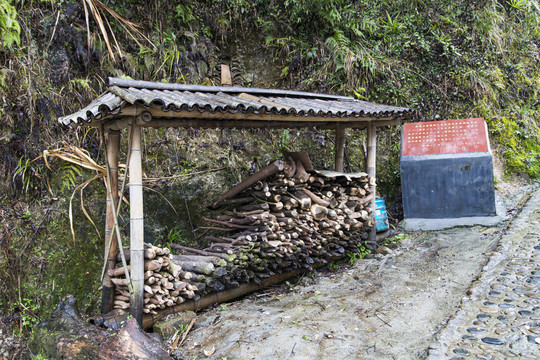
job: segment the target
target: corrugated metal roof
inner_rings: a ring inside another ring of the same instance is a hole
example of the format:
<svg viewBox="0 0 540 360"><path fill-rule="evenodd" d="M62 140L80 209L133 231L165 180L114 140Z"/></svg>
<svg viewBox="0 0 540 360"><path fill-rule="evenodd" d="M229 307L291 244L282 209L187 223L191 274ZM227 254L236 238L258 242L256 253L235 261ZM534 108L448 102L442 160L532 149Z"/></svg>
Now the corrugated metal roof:
<svg viewBox="0 0 540 360"><path fill-rule="evenodd" d="M83 125L105 121L113 117L121 116L125 109L135 106L149 109L156 106L166 112L208 112L213 114L220 113L225 115L239 113L259 115L276 115L271 120L278 121L280 116L296 117L299 122L308 117L326 118L333 123L351 119L396 118L408 118L411 114L411 110L407 108L376 104L354 99L350 97L271 89L207 86L160 83L110 78L108 91L78 112L59 118L59 122L64 125Z"/></svg>

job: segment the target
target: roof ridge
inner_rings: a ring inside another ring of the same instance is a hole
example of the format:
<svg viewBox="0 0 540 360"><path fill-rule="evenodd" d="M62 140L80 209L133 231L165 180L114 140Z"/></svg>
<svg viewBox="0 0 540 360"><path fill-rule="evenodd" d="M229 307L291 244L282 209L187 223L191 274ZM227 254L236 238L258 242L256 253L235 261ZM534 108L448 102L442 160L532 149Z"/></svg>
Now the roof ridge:
<svg viewBox="0 0 540 360"><path fill-rule="evenodd" d="M120 78L109 77L109 87L117 86L118 87L147 88L145 89L160 90L195 91L215 93L221 92L226 93L244 93L271 96L314 98L328 100L351 101L356 101L354 98L346 96L313 93L297 91L277 89L270 89L224 86L218 86L196 85L173 83L157 82L136 80Z"/></svg>

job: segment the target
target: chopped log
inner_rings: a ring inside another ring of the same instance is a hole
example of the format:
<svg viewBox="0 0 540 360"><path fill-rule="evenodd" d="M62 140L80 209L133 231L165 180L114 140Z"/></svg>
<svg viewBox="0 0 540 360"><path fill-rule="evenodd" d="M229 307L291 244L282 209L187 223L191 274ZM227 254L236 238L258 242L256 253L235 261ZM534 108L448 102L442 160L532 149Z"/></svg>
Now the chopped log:
<svg viewBox="0 0 540 360"><path fill-rule="evenodd" d="M315 176L311 175L308 180L308 183L313 186L320 187L324 185L325 183L324 179L323 178L319 176Z"/></svg>
<svg viewBox="0 0 540 360"><path fill-rule="evenodd" d="M144 258L147 259L154 259L156 256L157 255L155 249L153 248L146 248L144 251ZM129 262L131 258L130 259L130 254L129 249L125 249L124 251L124 255L127 262ZM117 254L116 259L117 262L121 262L122 261L121 256L120 254Z"/></svg>
<svg viewBox="0 0 540 360"><path fill-rule="evenodd" d="M301 209L305 210L309 210L311 206L312 202L310 197L305 193L302 191L298 191L293 194L290 195L297 200L299 204Z"/></svg>
<svg viewBox="0 0 540 360"><path fill-rule="evenodd" d="M301 160L297 160L296 163L296 173L294 177L300 181L302 183L304 183L308 181L310 177L311 176L307 173Z"/></svg>
<svg viewBox="0 0 540 360"><path fill-rule="evenodd" d="M121 301L117 299L115 299L114 304L114 308L119 309L129 309L130 305L129 302Z"/></svg>
<svg viewBox="0 0 540 360"><path fill-rule="evenodd" d="M170 253L170 249L166 248L166 247L164 248L147 243L144 243L145 250L146 249L152 249L156 254L157 255L162 256L171 254Z"/></svg>
<svg viewBox="0 0 540 360"><path fill-rule="evenodd" d="M229 221L236 224L243 225L252 225L259 224L260 222L258 217L254 216L247 216L243 218L231 218Z"/></svg>
<svg viewBox="0 0 540 360"><path fill-rule="evenodd" d="M213 264L211 263L196 261L185 261L179 260L174 254L171 258L171 262L175 264L180 266L183 270L197 273L206 275L210 275L214 272L215 268Z"/></svg>
<svg viewBox="0 0 540 360"><path fill-rule="evenodd" d="M248 229L253 227L248 225L243 225L231 223L224 221L216 220L207 218L203 218L204 221L218 224L226 226L233 228L240 229Z"/></svg>
<svg viewBox="0 0 540 360"><path fill-rule="evenodd" d="M315 203L324 207L328 207L330 206L330 202L322 199L309 190L305 189L303 191L304 195L305 194Z"/></svg>
<svg viewBox="0 0 540 360"><path fill-rule="evenodd" d="M271 206L272 211L276 211L274 212L281 211L283 209L284 205L282 202L279 202L275 203L275 204Z"/></svg>
<svg viewBox="0 0 540 360"><path fill-rule="evenodd" d="M269 204L265 203L262 203L258 204L252 204L244 205L236 207L235 211L243 212L251 214L255 211L260 211L269 210Z"/></svg>
<svg viewBox="0 0 540 360"><path fill-rule="evenodd" d="M111 278L111 281L117 286L128 286L129 284L128 280L126 279L115 278Z"/></svg>
<svg viewBox="0 0 540 360"><path fill-rule="evenodd" d="M248 204L252 202L254 198L250 197L245 197L243 198L239 198L227 199L220 201L220 205L218 206L234 206Z"/></svg>
<svg viewBox="0 0 540 360"><path fill-rule="evenodd" d="M212 256L192 255L174 255L174 258L181 261L196 261L207 262L211 263L216 266L224 267L227 266L227 262L223 259L216 256Z"/></svg>
<svg viewBox="0 0 540 360"><path fill-rule="evenodd" d="M219 257L226 260L227 261L233 261L231 260L230 260L230 256L223 254L211 254L202 250L190 248L177 244L171 244L171 247L176 249L181 250L184 252L200 255L205 256L214 256Z"/></svg>
<svg viewBox="0 0 540 360"><path fill-rule="evenodd" d="M282 199L282 203L284 204L284 208L287 210L291 210L297 207L298 206L298 202L294 197L290 196L283 196Z"/></svg>
<svg viewBox="0 0 540 360"><path fill-rule="evenodd" d="M283 161L279 160L276 160L258 172L252 175L222 195L212 204L211 208L216 209L220 207L222 201L233 197L237 195L252 185L259 181L263 180L269 176L283 170L285 165Z"/></svg>
<svg viewBox="0 0 540 360"><path fill-rule="evenodd" d="M266 184L262 181L257 181L253 186L253 188L257 191L258 191L262 190L265 185Z"/></svg>
<svg viewBox="0 0 540 360"><path fill-rule="evenodd" d="M287 159L287 161L283 171L285 177L290 178L294 176L297 170L296 165L296 163L293 158L289 156Z"/></svg>
<svg viewBox="0 0 540 360"><path fill-rule="evenodd" d="M283 211L283 214L288 217L294 218L298 218L298 212L294 209L292 210L287 210Z"/></svg>
<svg viewBox="0 0 540 360"><path fill-rule="evenodd" d="M370 203L373 199L373 194L371 194L363 198L359 199L359 204L363 206Z"/></svg>
<svg viewBox="0 0 540 360"><path fill-rule="evenodd" d="M328 212L328 209L324 207L317 204L315 204L311 206L311 214L312 214L314 219L317 220L319 220L324 219Z"/></svg>
<svg viewBox="0 0 540 360"><path fill-rule="evenodd" d="M144 270L147 271L158 271L161 269L163 262L158 260L152 260L150 261L145 261L144 266ZM108 271L108 274L115 277L125 275L125 269L126 268L122 267L120 268L112 269ZM130 269L130 265L128 265L128 272Z"/></svg>

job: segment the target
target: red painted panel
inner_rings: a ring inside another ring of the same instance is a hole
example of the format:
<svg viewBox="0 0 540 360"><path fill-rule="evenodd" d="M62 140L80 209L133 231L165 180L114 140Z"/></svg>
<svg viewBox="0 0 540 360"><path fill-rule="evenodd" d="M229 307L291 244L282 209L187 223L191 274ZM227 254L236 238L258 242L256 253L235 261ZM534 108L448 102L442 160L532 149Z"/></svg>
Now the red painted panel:
<svg viewBox="0 0 540 360"><path fill-rule="evenodd" d="M480 152L486 152L489 150L488 143L488 137L483 117L482 118L466 119L438 121L415 123L405 123L403 133L402 155L417 155L440 154L457 153Z"/></svg>

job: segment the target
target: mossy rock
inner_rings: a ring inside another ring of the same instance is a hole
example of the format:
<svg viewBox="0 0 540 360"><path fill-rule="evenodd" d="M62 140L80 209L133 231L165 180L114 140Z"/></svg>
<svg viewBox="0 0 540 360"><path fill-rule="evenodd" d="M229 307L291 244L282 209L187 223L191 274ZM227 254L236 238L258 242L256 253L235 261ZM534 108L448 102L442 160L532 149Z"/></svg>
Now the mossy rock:
<svg viewBox="0 0 540 360"><path fill-rule="evenodd" d="M84 321L77 310L75 297L72 295L67 295L65 299L59 304L49 320L34 329L28 340L28 348L31 353L35 355L39 354L44 357L54 359L60 358L81 359L94 359L99 352L101 343L110 336L115 335L112 331L99 328Z"/></svg>

